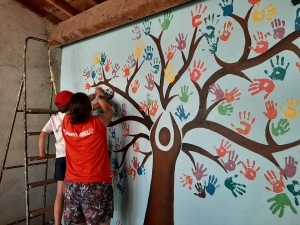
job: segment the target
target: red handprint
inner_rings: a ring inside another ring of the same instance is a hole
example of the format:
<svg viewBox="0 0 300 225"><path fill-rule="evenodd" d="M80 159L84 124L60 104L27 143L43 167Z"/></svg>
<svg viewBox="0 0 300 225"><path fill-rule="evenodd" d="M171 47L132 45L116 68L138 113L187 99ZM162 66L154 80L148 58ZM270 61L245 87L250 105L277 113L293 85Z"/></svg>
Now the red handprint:
<svg viewBox="0 0 300 225"><path fill-rule="evenodd" d="M280 19L274 19L271 23L271 25L273 29L273 35L274 39L283 39L285 32L285 30L284 25L285 27L285 23L284 19L282 22Z"/></svg>
<svg viewBox="0 0 300 225"><path fill-rule="evenodd" d="M183 177L180 177L180 181L182 184L184 188L186 185L190 186L188 187L190 191L191 189L192 191L192 187L191 187L193 183L193 180L191 176L183 174L185 177L181 178Z"/></svg>
<svg viewBox="0 0 300 225"><path fill-rule="evenodd" d="M277 111L275 107L277 106L277 103L273 104L275 103L272 101L267 101L265 104L265 105L267 112L263 112L264 115L269 119L275 119L277 116Z"/></svg>
<svg viewBox="0 0 300 225"><path fill-rule="evenodd" d="M203 169L204 164L200 164L202 165L199 167L199 163L197 162L195 171L193 167L192 170L194 176L195 176L197 181L201 180L204 176L207 176L207 174L203 174L206 172L207 168Z"/></svg>
<svg viewBox="0 0 300 225"><path fill-rule="evenodd" d="M134 94L138 91L138 89L140 86L139 80L135 80L134 83L134 85L132 84L131 83L132 91Z"/></svg>
<svg viewBox="0 0 300 225"><path fill-rule="evenodd" d="M257 38L255 34L254 33L253 37L256 43L256 47L254 48L251 46L249 46L249 49L252 50L257 53L263 53L267 51L269 46L268 47L267 37L268 35L272 35L268 32L266 34L262 34L264 33L258 31L257 34Z"/></svg>
<svg viewBox="0 0 300 225"><path fill-rule="evenodd" d="M251 94L252 96L257 94L263 91L267 92L264 97L265 100L270 94L271 94L275 87L275 85L272 80L267 79L263 78L261 79L254 79L255 82L251 84L250 85L248 91L254 91Z"/></svg>
<svg viewBox="0 0 300 225"><path fill-rule="evenodd" d="M133 180L135 180L137 171L133 168L132 168L130 164L129 167L127 170L128 175L133 175Z"/></svg>
<svg viewBox="0 0 300 225"><path fill-rule="evenodd" d="M153 100L152 102L152 106L150 110L150 115L154 117L156 114L158 110L158 101L157 100Z"/></svg>
<svg viewBox="0 0 300 225"><path fill-rule="evenodd" d="M220 30L219 33L220 35L221 33L220 38L223 41L228 41L229 37L230 37L232 32L234 29L233 25L232 27L232 23L233 22L229 21L226 23L225 21L224 26L224 28L222 33L222 35Z"/></svg>
<svg viewBox="0 0 300 225"><path fill-rule="evenodd" d="M261 0L249 0L247 1L251 4L256 4L260 3Z"/></svg>
<svg viewBox="0 0 300 225"><path fill-rule="evenodd" d="M180 34L179 32L178 37L178 39L176 36L175 40L177 41L178 45L179 46L176 46L177 49L181 51L184 49L185 49L186 45L186 40L188 35L187 34L185 38L184 39L184 34L182 33Z"/></svg>
<svg viewBox="0 0 300 225"><path fill-rule="evenodd" d="M260 168L259 166L256 170L254 169L255 165L255 159L253 162L252 167L250 167L250 161L251 160L247 159L247 166L243 163L245 162L240 161L237 165L242 164L245 170L245 173L242 171L239 172L244 175L248 180L254 180L256 177L257 172L261 169Z"/></svg>
<svg viewBox="0 0 300 225"><path fill-rule="evenodd" d="M294 160L296 159L293 157L289 156L288 161L286 156L285 158L285 168L283 170L280 168L279 168L283 174L287 177L291 178L295 176L297 169L296 164L297 166L298 162Z"/></svg>
<svg viewBox="0 0 300 225"><path fill-rule="evenodd" d="M150 72L146 77L146 78L148 85L149 86L145 86L148 90L152 91L154 87L155 83L154 82L154 77Z"/></svg>
<svg viewBox="0 0 300 225"><path fill-rule="evenodd" d="M296 62L296 66L298 69L300 73L300 63L298 62Z"/></svg>
<svg viewBox="0 0 300 225"><path fill-rule="evenodd" d="M191 11L192 21L192 25L193 27L197 27L201 25L202 23L201 18L205 11L206 11L207 7L207 6L204 7L202 12L201 13L202 5L203 4L198 4L200 5L196 5L195 9L195 16L193 11Z"/></svg>
<svg viewBox="0 0 300 225"><path fill-rule="evenodd" d="M108 72L109 72L109 71L112 66L112 61L111 63L110 59L108 59L105 66L105 71Z"/></svg>
<svg viewBox="0 0 300 225"><path fill-rule="evenodd" d="M148 113L149 107L147 103L144 101L139 103L142 105L140 107L139 105L140 111L144 111L147 115Z"/></svg>
<svg viewBox="0 0 300 225"><path fill-rule="evenodd" d="M226 88L225 95L225 99L227 103L230 103L234 101L235 100L240 100L240 97L241 93L239 93L239 90L236 86L229 94L227 89Z"/></svg>
<svg viewBox="0 0 300 225"><path fill-rule="evenodd" d="M224 139L222 139L221 143L219 148L216 148L214 145L215 150L216 150L219 157L223 157L229 152L230 152L229 150L231 146L231 144L227 141L224 146Z"/></svg>
<svg viewBox="0 0 300 225"><path fill-rule="evenodd" d="M129 65L125 64L123 67L123 69L122 69L124 73L124 76L122 77L128 77L130 74L130 69Z"/></svg>
<svg viewBox="0 0 300 225"><path fill-rule="evenodd" d="M196 82L199 80L202 74L200 74L206 71L206 68L202 69L204 66L204 62L202 62L202 65L200 60L198 60L198 65L197 62L195 59L194 63L194 67L192 71L191 70L189 67L188 70L190 74L190 79ZM203 71L200 71L201 70Z"/></svg>
<svg viewBox="0 0 300 225"><path fill-rule="evenodd" d="M239 112L239 119L241 120L240 123L243 127L244 125L244 129L240 128L236 128L236 129L239 134L248 135L251 130L253 123L254 125L255 119L256 118L253 118L251 124L247 121L250 121L250 117L251 115L249 111L248 114L245 110L242 115L242 112ZM232 124L230 125L234 127L234 125ZM243 120L245 121L242 121Z"/></svg>
<svg viewBox="0 0 300 225"><path fill-rule="evenodd" d="M171 45L169 45L168 50L169 51L164 53L166 54L168 60L172 60L176 51L176 50L175 46Z"/></svg>
<svg viewBox="0 0 300 225"><path fill-rule="evenodd" d="M134 148L135 153L136 152L140 152L140 146L138 142L136 142L133 144Z"/></svg>
<svg viewBox="0 0 300 225"><path fill-rule="evenodd" d="M123 123L122 128L123 131L125 131L124 135L123 133L122 136L127 137L129 135L129 131L130 127L129 129L129 124L125 123Z"/></svg>
<svg viewBox="0 0 300 225"><path fill-rule="evenodd" d="M265 178L272 186L273 190L270 189L272 188L266 187L265 188L266 190L273 191L275 193L280 193L285 189L285 185L283 181L283 175L281 171L280 174L280 179L278 180L276 175L275 174L275 173L272 169L271 171L267 171L267 172L268 173L264 174Z"/></svg>

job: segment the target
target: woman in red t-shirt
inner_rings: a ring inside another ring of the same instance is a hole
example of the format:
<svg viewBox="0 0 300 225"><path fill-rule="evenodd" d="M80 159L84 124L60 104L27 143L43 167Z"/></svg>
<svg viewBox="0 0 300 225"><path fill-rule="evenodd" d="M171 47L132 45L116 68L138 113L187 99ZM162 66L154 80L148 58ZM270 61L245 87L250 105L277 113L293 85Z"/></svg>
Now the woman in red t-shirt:
<svg viewBox="0 0 300 225"><path fill-rule="evenodd" d="M64 209L64 220L66 225L73 224L104 225L110 225L110 220L113 216L114 206L113 197L112 180L110 176L110 163L107 144L106 127L110 122L113 116L113 111L111 107L105 100L105 94L101 88L96 88L95 96L97 100L104 112L95 117L91 115L92 109L89 98L85 93L77 93L72 96L69 103L69 110L62 123L62 131L66 146L66 155L67 167L65 179L66 183L66 189Z"/></svg>

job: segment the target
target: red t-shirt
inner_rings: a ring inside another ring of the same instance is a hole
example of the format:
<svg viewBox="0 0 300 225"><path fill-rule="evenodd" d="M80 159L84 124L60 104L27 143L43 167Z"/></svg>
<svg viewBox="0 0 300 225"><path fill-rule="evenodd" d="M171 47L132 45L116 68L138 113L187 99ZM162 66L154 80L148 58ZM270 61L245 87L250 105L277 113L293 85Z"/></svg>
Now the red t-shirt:
<svg viewBox="0 0 300 225"><path fill-rule="evenodd" d="M110 163L107 143L106 128L97 117L91 116L85 123L77 124L70 124L70 116L66 115L62 123L62 132L66 145L66 155L67 167L65 179L66 181L81 182L85 183L94 182L103 182L112 183L112 180L110 176Z"/></svg>

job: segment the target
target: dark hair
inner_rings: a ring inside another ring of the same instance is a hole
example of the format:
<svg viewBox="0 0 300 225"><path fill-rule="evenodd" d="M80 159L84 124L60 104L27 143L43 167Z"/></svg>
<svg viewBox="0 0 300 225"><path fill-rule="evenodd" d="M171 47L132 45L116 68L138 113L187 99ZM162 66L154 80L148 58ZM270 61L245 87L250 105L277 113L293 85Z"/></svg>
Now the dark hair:
<svg viewBox="0 0 300 225"><path fill-rule="evenodd" d="M60 105L58 103L54 104L58 107L58 111L62 113L65 113L69 111L69 105L67 104L64 106L60 108L58 106Z"/></svg>
<svg viewBox="0 0 300 225"><path fill-rule="evenodd" d="M91 115L92 108L91 103L88 96L86 94L82 93L79 92L79 93L74 94L71 98L68 104L70 119L71 124L75 124L84 123Z"/></svg>

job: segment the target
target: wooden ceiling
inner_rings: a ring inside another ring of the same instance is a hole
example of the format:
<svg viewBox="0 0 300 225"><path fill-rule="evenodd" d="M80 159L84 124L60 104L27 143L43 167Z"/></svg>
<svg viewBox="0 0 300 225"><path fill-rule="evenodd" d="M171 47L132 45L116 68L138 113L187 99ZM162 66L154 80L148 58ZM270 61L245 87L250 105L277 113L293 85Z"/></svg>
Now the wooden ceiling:
<svg viewBox="0 0 300 225"><path fill-rule="evenodd" d="M15 0L25 7L39 16L44 18L50 21L54 24L57 24L66 20L91 8L106 1L107 0Z"/></svg>

